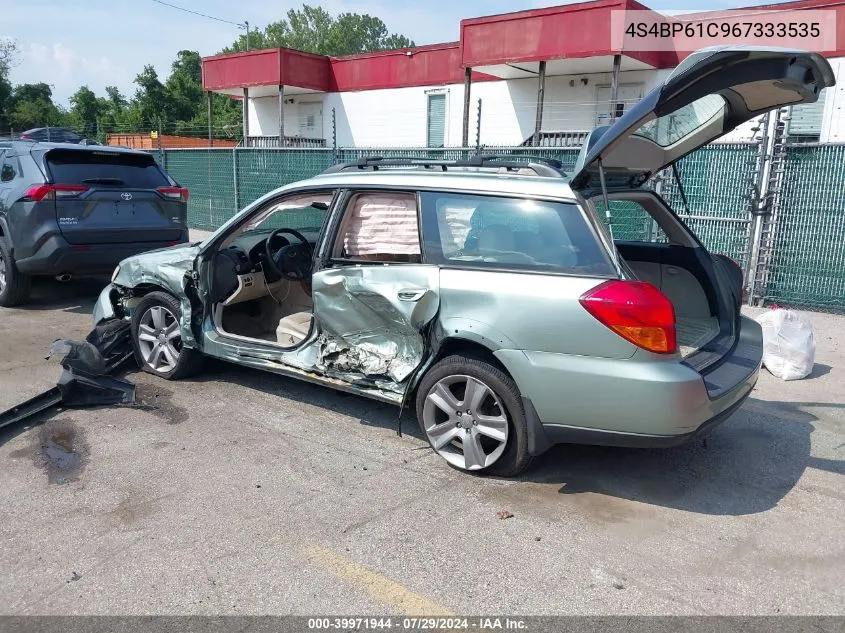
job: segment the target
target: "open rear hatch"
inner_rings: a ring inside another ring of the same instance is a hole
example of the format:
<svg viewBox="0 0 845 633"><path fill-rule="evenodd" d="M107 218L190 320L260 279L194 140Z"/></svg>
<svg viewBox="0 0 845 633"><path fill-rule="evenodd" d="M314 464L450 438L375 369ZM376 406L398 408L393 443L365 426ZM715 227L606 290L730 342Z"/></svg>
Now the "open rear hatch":
<svg viewBox="0 0 845 633"><path fill-rule="evenodd" d="M657 87L612 125L598 128L591 133L581 150L571 186L581 191L600 187L599 165L603 168L607 187L638 187L659 170L670 165L692 151L727 133L746 121L778 107L815 102L821 90L835 84L834 74L827 60L818 53L786 49L754 47L714 47L701 50L689 56Z"/></svg>
<svg viewBox="0 0 845 633"><path fill-rule="evenodd" d="M834 74L827 60L817 53L787 49L752 47L715 47L698 51L687 58L656 88L612 125L599 128L591 133L580 153L570 186L588 198L603 197L603 205L614 209L607 193L638 189L654 174L695 150L751 119L778 107L815 102L821 90L835 84ZM681 246L670 244L615 244L622 262L639 262L639 266L623 266L643 281L654 281L640 273L656 266L661 270L660 279L674 266L701 285L710 313L680 314L676 324L682 354L688 364L701 371L716 364L737 346L743 281L741 268L726 256L709 254L692 233L688 244Z"/></svg>
<svg viewBox="0 0 845 633"><path fill-rule="evenodd" d="M72 245L88 244L178 241L183 234L186 223L186 209L187 191L176 186L158 166L151 156L139 153L81 149L56 149L46 151L44 160L51 185L47 186L55 208L58 225L64 238Z"/></svg>

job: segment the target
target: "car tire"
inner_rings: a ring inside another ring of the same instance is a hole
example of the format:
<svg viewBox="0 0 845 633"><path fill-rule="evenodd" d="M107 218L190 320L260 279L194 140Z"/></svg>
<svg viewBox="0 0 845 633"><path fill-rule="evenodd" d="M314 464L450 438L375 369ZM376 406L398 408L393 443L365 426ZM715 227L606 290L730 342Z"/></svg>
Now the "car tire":
<svg viewBox="0 0 845 633"><path fill-rule="evenodd" d="M456 355L439 360L425 375L421 381L416 395L416 411L420 428L434 450L456 469L471 473L511 477L523 472L530 464L532 457L528 451L527 423L521 396L514 382L505 372L482 359Z"/></svg>
<svg viewBox="0 0 845 633"><path fill-rule="evenodd" d="M0 307L13 307L25 302L28 298L31 285L31 277L23 274L18 270L11 254L11 249L4 238L0 235Z"/></svg>
<svg viewBox="0 0 845 633"><path fill-rule="evenodd" d="M136 307L131 322L132 341L135 357L141 369L154 375L170 380L174 380L189 377L199 372L202 366L203 357L199 352L182 346L180 325L181 315L181 307L178 300L165 292L152 292L144 297Z"/></svg>

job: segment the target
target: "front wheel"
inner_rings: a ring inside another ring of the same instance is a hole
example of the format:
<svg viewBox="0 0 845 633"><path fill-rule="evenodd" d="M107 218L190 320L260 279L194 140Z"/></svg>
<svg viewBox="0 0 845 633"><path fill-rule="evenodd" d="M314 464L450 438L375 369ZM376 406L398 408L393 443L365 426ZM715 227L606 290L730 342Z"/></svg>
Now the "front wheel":
<svg viewBox="0 0 845 633"><path fill-rule="evenodd" d="M170 380L188 377L200 370L202 358L196 350L183 347L180 327L181 309L178 301L170 295L163 292L154 292L145 296L138 305L132 318L131 327L133 344L136 360L143 370Z"/></svg>
<svg viewBox="0 0 845 633"><path fill-rule="evenodd" d="M424 377L417 392L416 406L418 421L432 448L452 466L460 470L509 477L519 474L529 466L531 458L527 448L527 423L519 391L510 377L498 368L480 359L461 356L449 356L435 364Z"/></svg>

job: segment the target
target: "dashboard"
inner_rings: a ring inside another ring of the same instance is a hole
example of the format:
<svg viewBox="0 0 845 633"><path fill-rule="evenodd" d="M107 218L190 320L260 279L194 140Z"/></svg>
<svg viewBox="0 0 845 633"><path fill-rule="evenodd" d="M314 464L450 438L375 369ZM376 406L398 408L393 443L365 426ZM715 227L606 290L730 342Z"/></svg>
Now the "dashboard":
<svg viewBox="0 0 845 633"><path fill-rule="evenodd" d="M236 238L229 246L217 252L214 257L213 285L212 300L228 305L248 300L261 288L265 287L267 283L273 284L279 281L278 277L266 263L266 242L273 230L246 232ZM275 250L296 241L295 237L285 234L275 236L273 246ZM301 231L315 250L319 231ZM254 291L244 292L253 287Z"/></svg>

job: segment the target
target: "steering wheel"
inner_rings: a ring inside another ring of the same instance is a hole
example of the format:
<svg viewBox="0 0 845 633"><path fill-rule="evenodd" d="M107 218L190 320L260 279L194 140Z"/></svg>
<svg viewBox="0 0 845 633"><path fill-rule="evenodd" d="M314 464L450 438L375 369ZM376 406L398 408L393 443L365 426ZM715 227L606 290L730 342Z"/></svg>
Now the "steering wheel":
<svg viewBox="0 0 845 633"><path fill-rule="evenodd" d="M305 237L297 230L286 228L281 228L273 231L265 242L265 259L268 266L276 276L293 281L306 281L311 270L313 254L313 249ZM288 234L297 238L298 243L288 243L275 249L273 244L277 237L283 234Z"/></svg>

